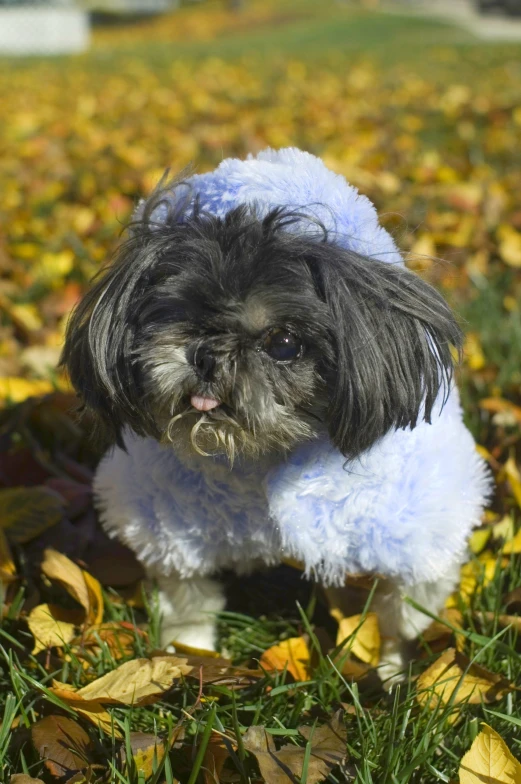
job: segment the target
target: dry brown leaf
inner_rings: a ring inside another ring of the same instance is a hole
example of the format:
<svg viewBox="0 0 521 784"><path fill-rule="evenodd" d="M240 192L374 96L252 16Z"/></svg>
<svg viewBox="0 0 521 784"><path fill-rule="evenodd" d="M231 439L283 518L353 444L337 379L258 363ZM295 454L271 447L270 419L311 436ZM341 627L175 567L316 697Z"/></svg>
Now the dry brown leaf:
<svg viewBox="0 0 521 784"><path fill-rule="evenodd" d="M380 653L381 641L378 623L378 619L376 613L369 612L364 616L360 614L346 618L340 619L336 642L337 646L342 644L363 662L373 667L378 665L380 658Z"/></svg>
<svg viewBox="0 0 521 784"><path fill-rule="evenodd" d="M205 752L202 768L204 784L215 784L220 782L224 766L230 755L230 751L236 749L236 745L232 745L229 740L225 740L219 735L213 732Z"/></svg>
<svg viewBox="0 0 521 784"><path fill-rule="evenodd" d="M136 637L146 638L146 633L131 623L122 621L120 622L108 622L99 624L95 624L86 629L80 636L75 638L71 643L76 646L75 654L81 658L83 653L87 648L91 651L99 651L101 642L107 646L112 656L116 659L123 658L133 653L135 644Z"/></svg>
<svg viewBox="0 0 521 784"><path fill-rule="evenodd" d="M461 760L459 771L459 784L521 784L521 764L512 754L508 747L499 734L486 724L482 724L483 729L474 740L471 747Z"/></svg>
<svg viewBox="0 0 521 784"><path fill-rule="evenodd" d="M492 397L484 398L478 402L478 406L484 410L494 414L500 413L501 414L506 413L512 416L512 418L521 424L521 406L518 406L507 400L502 398Z"/></svg>
<svg viewBox="0 0 521 784"><path fill-rule="evenodd" d="M317 726L314 728L307 726L302 726L298 728L300 733L307 741L311 741L312 747L312 754L333 765L340 764L346 755L347 734L343 721L343 710L338 710L327 724Z"/></svg>
<svg viewBox="0 0 521 784"><path fill-rule="evenodd" d="M496 616L494 612L479 612L474 615L479 620L485 620L489 622L496 620L501 627L511 626L521 634L521 616L502 614Z"/></svg>
<svg viewBox="0 0 521 784"><path fill-rule="evenodd" d="M506 595L504 599L504 603L510 613L521 613L521 585L511 591Z"/></svg>
<svg viewBox="0 0 521 784"><path fill-rule="evenodd" d="M466 703L473 704L487 703L500 699L514 688L508 681L478 665L473 663L466 657L453 648L449 648L420 676L417 682L417 698L420 703L434 709L440 704L446 704L451 700L456 704Z"/></svg>
<svg viewBox="0 0 521 784"><path fill-rule="evenodd" d="M30 613L27 619L28 626L35 639L35 645L32 652L34 654L51 647L62 647L70 643L75 636L78 619L77 610L66 610L56 605L42 604L34 608Z"/></svg>
<svg viewBox="0 0 521 784"><path fill-rule="evenodd" d="M253 754L257 760L261 774L268 784L293 784L301 779L305 752L305 748L287 744L277 750L273 739L263 726L251 726L243 736L243 743L246 750ZM316 784L326 778L333 767L342 762L346 754L345 732L340 719L336 715L331 723L314 729L307 727L300 728L299 732L311 740L311 753L308 766L307 784Z"/></svg>
<svg viewBox="0 0 521 784"><path fill-rule="evenodd" d="M139 706L150 704L160 699L172 686L174 682L192 671L192 667L186 664L187 659L166 655L148 659L142 658L127 662L79 690L76 694L87 700L94 700L106 704L121 704Z"/></svg>
<svg viewBox="0 0 521 784"><path fill-rule="evenodd" d="M64 555L52 549L46 549L44 555L44 559L41 567L42 571L49 579L58 581L77 602L84 608L86 615L86 621L87 625L99 624L103 617L103 600L101 587L98 581Z"/></svg>
<svg viewBox="0 0 521 784"><path fill-rule="evenodd" d="M45 487L19 487L0 490L0 527L5 530L9 530L9 535L12 542L19 544L25 544L62 520L64 512L64 502L60 495Z"/></svg>
<svg viewBox="0 0 521 784"><path fill-rule="evenodd" d="M460 611L455 608L445 608L439 613L440 621L433 621L421 636L423 640L431 646L434 643L446 641L455 633L451 627L455 627L458 629L462 628L463 617ZM465 637L460 634L456 634L456 650L462 650L465 643ZM442 620L446 620L450 625L449 627Z"/></svg>
<svg viewBox="0 0 521 784"><path fill-rule="evenodd" d="M31 729L31 736L33 744L40 757L52 775L59 778L72 775L89 767L92 748L92 743L87 733L77 722L70 718L56 715L50 715L36 722Z"/></svg>
<svg viewBox="0 0 521 784"><path fill-rule="evenodd" d="M34 778L26 774L14 774L10 777L9 784L43 784L42 780L38 778Z"/></svg>
<svg viewBox="0 0 521 784"><path fill-rule="evenodd" d="M213 684L226 685L229 689L240 688L250 685L261 678L265 677L265 673L260 669L251 669L234 665L230 660L220 657L212 657L187 655L185 658L187 665L191 668L191 672L187 673L186 677L199 680L205 684Z"/></svg>
<svg viewBox="0 0 521 784"><path fill-rule="evenodd" d="M310 680L311 676L310 669L310 653L306 642L303 637L296 637L285 640L278 644L272 646L263 653L260 659L261 666L266 670L271 670L282 671L285 669L293 676L296 681L303 681Z"/></svg>

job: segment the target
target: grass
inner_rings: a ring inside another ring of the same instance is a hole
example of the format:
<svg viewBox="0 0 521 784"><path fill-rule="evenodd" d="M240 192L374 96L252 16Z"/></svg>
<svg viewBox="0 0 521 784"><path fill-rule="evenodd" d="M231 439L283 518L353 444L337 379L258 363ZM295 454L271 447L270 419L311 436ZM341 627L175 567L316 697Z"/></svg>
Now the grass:
<svg viewBox="0 0 521 784"><path fill-rule="evenodd" d="M480 43L463 30L438 21L367 11L338 3L289 0L283 6L254 3L238 18L226 13L217 3L193 8L142 27L97 29L91 51L77 58L2 60L4 76L0 80L6 119L0 138L1 217L5 218L5 239L0 237L0 260L13 259L13 266L2 267L6 298L43 313L43 331L35 332L6 313L1 323L0 360L14 362L27 345L49 345L61 337L53 309L66 286L82 287L107 253L133 201L149 186L149 173L172 161L180 168L194 155L204 167L215 165L223 154L243 154L253 145L293 143L323 155L371 196L408 250L422 231L434 238L436 254L449 263L427 261L425 275L446 292L469 332L477 334L484 359L478 368L465 359L460 375L468 421L480 444L489 450L499 489L487 518L493 523L508 515L519 527L520 511L502 468L509 457L519 458L519 425L494 421L478 404L488 396L521 404L521 321L516 303L521 297L520 269L503 263L496 230L504 223L520 228L518 179L520 86L519 45ZM213 782L204 748L215 740L213 729L238 742L219 779L223 782L258 782L255 761L239 745L248 726L262 724L277 743L306 744L297 727L325 721L341 706L345 709L348 760L327 781L363 784L430 784L456 781L459 762L485 721L497 729L517 757L521 757L519 691L513 691L494 704L427 707L418 701L415 679L440 652L422 640L408 679L389 696L374 675L351 684L327 655L326 637L335 638L336 628L319 593L302 582L292 569L230 583L231 603L219 621L221 648L238 664L252 664L275 642L307 632L313 652L312 679L295 685L287 672L269 674L245 688L203 686L191 678L180 682L162 702L139 709L111 708L122 743L79 721L89 736L97 766L91 780L138 784L145 778L136 765L122 763L122 747L130 758L131 732L147 732L166 739L182 721L185 735L148 777L155 784ZM48 690L54 679L78 685L120 664L105 643L82 659L67 645L63 653L31 655L33 644L23 613L26 587L5 608L0 633L0 780L21 772L56 782L29 739L36 719L54 712L72 715ZM459 596L464 630L444 645L462 638L469 659L518 684L521 676L520 644L514 628L503 629L497 618L508 611L507 594L521 586L520 556L480 579L470 599ZM2 449L25 446L51 463L64 453L90 468L96 461L83 445L71 447L73 428L58 417L19 426L17 409L1 418ZM107 588L105 594L106 618L148 627L149 638L136 633L130 657L151 655L158 643L155 603L136 610ZM43 251L59 252L72 247L76 258L70 272L39 273ZM455 186L477 183L494 197L483 206L461 206ZM57 598L48 585L34 580L26 551L19 547L16 562L44 602ZM94 212L99 226L81 231L86 209ZM454 240L458 228L471 220L465 240ZM383 187L381 179L395 173L399 186ZM500 559L500 541L494 542L489 556ZM19 164L11 156L13 141L18 145ZM112 206L117 192L126 200Z"/></svg>
<svg viewBox="0 0 521 784"><path fill-rule="evenodd" d="M452 782L460 760L477 734L481 720L491 724L500 733L515 754L520 756L519 723L521 700L517 691L491 706L460 705L456 722L453 704L432 709L419 705L414 680L407 680L390 694L383 693L375 679L351 684L323 652L312 631L312 620L295 610L292 618L263 620L240 614L224 613L221 620L222 639L237 661L248 662L279 637L292 636L300 629L309 629L316 659L312 680L294 685L284 673L269 675L247 688L234 692L223 686L204 687L205 700L198 703L198 681L182 681L163 702L140 709L112 709L114 722L130 740L130 732L146 732L165 739L184 718L185 732L184 747L172 750L169 761L176 776L192 784L198 779L190 774L204 759L198 752L209 738L206 732L210 726L231 737L239 737L251 724L260 724L279 742L298 743L297 727L318 718L323 720L341 705L349 706L345 717L348 755L344 774L332 773L326 781L333 783L347 780L363 784ZM1 686L4 719L0 731L0 768L6 781L10 771L27 771L33 776L52 780L27 740L27 732L42 712L42 699L47 700L47 712L67 711L66 706L53 697L54 707L50 706L48 688L54 679L80 685L85 679L85 663L72 657L70 661L52 660L52 665L42 666L42 656L26 655L32 644L30 636L6 621L0 631ZM512 560L508 570L498 571L493 581L477 592L471 606L466 608L466 650L472 661L488 667L516 684L521 676L521 658L514 630L500 630L495 619L501 612L505 588L521 585L520 561ZM137 769L124 771L114 758L114 741L90 728L90 735L96 739L96 761L105 768L113 763L120 772L109 775L108 780L136 784L141 780ZM255 765L250 756L239 758L230 759L228 777L223 778L246 783L255 780ZM102 674L118 665L104 646L88 660L90 673ZM147 645L136 634L135 655L145 656L153 650L153 637ZM426 664L436 657L425 644L422 661L413 665L412 674L425 669ZM111 610L131 622L137 620L131 611L118 605ZM490 620L477 626L475 619L479 610L490 611ZM161 764L151 781L170 780ZM19 725L12 735L7 730L14 722Z"/></svg>

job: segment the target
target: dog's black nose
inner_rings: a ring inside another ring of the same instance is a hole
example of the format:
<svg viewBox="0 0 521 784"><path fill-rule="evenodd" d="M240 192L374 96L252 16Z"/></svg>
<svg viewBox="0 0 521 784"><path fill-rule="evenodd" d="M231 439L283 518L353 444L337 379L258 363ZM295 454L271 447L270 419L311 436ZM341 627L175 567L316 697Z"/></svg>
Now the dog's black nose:
<svg viewBox="0 0 521 784"><path fill-rule="evenodd" d="M202 380L207 382L212 380L216 363L216 359L208 346L202 345L197 348L192 354L191 361L198 375Z"/></svg>

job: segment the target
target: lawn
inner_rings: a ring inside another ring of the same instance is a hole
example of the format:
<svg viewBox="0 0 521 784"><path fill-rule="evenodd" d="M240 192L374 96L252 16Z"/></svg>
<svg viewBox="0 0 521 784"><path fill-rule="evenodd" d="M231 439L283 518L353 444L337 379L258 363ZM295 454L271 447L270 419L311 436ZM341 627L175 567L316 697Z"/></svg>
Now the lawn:
<svg viewBox="0 0 521 784"><path fill-rule="evenodd" d="M478 42L462 29L416 17L372 11L333 1L289 0L283 4L253 1L235 16L217 3L192 4L175 14L139 24L97 27L90 52L71 58L0 60L0 531L0 573L3 602L0 645L0 781L22 773L49 782L242 782L346 782L390 784L521 780L521 667L521 532L521 46ZM289 565L243 580L227 576L231 604L220 620L221 659L190 649L166 658L158 648L158 615L153 594L144 594L139 564L97 528L89 486L100 450L89 440L89 424L73 415L74 398L56 366L68 314L95 271L109 258L136 201L154 186L166 166L179 171L192 161L200 172L213 167L224 157L258 151L266 146L296 145L318 155L372 199L415 270L444 291L460 317L467 336L458 376L468 421L498 485L450 605L419 642L412 669L400 687L388 695L376 675L379 641L370 616L370 585L358 590L362 614L354 619L331 614L326 597ZM487 778L469 778L459 764L476 739L496 751L503 774L491 767ZM95 682L120 667L133 693Z"/></svg>

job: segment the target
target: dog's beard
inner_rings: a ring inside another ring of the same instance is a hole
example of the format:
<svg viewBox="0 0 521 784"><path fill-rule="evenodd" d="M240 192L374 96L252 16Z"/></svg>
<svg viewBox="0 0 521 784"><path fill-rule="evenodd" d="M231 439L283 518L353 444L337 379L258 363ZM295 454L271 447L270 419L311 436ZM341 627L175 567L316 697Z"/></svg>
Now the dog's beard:
<svg viewBox="0 0 521 784"><path fill-rule="evenodd" d="M288 452L296 443L311 439L317 433L312 423L313 415L304 413L305 419L282 411L270 428L261 427L250 420L251 429L243 425L237 417L223 409L205 413L197 412L188 406L185 410L172 416L164 431L163 442L171 443L178 452L188 449L204 457L215 455L224 454L232 466L237 457L257 459L264 454L275 452Z"/></svg>

